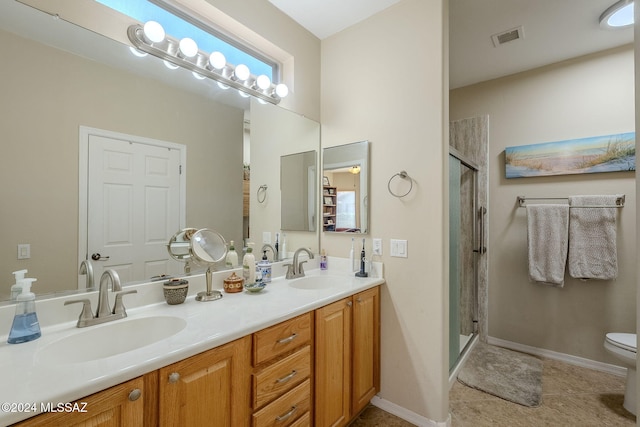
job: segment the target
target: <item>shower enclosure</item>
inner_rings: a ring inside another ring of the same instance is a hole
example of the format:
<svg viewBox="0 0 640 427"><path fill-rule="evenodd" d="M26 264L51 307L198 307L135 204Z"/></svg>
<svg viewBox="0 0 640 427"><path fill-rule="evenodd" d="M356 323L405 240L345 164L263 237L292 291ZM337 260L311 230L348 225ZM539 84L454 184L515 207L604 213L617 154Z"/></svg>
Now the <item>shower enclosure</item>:
<svg viewBox="0 0 640 427"><path fill-rule="evenodd" d="M449 163L449 216L450 220L449 235L450 249L449 268L449 369L452 373L458 365L465 350L469 349L479 332L478 325L479 260L485 252L484 219L487 209L479 204L479 167L454 148L450 148Z"/></svg>

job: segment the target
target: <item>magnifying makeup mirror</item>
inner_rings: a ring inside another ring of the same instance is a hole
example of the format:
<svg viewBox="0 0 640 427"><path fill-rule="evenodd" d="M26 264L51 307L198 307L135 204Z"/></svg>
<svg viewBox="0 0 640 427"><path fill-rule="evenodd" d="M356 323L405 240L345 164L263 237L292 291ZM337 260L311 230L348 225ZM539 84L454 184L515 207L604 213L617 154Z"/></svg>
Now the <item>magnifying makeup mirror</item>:
<svg viewBox="0 0 640 427"><path fill-rule="evenodd" d="M191 237L190 242L190 256L197 262L201 264L207 265L206 278L206 290L197 294L196 300L201 302L212 301L222 298L222 292L212 289L212 265L225 259L227 252L226 242L223 236L217 232L206 228L195 231Z"/></svg>
<svg viewBox="0 0 640 427"><path fill-rule="evenodd" d="M185 262L184 270L186 274L190 273L191 267L190 261L192 261L191 250L191 239L194 233L199 230L193 228L186 228L179 231L172 236L167 245L168 252L173 259L178 261Z"/></svg>

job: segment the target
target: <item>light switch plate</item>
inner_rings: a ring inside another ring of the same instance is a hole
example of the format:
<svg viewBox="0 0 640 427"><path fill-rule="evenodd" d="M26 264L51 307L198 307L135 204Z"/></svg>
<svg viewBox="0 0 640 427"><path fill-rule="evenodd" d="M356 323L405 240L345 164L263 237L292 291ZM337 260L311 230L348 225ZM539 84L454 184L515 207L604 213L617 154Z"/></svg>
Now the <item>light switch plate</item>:
<svg viewBox="0 0 640 427"><path fill-rule="evenodd" d="M408 258L408 244L407 240L391 239L390 242L390 255L393 257L397 257Z"/></svg>
<svg viewBox="0 0 640 427"><path fill-rule="evenodd" d="M271 232L265 231L264 233L263 231L262 243L265 244L271 244Z"/></svg>

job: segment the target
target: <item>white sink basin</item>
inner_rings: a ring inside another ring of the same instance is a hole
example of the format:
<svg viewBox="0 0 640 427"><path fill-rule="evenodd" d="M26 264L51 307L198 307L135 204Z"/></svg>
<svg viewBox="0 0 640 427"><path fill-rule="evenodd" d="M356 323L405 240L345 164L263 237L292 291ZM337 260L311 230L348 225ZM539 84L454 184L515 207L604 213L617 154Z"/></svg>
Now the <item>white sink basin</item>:
<svg viewBox="0 0 640 427"><path fill-rule="evenodd" d="M342 281L348 280L344 277L340 276L324 276L308 276L292 280L289 282L289 286L297 289L314 290L327 289L335 287L339 283Z"/></svg>
<svg viewBox="0 0 640 427"><path fill-rule="evenodd" d="M81 363L104 358L131 351L167 338L183 330L186 326L186 321L178 317L168 316L155 316L150 317L127 319L90 327L84 330L51 343L38 350L37 359L39 363L54 364L60 364Z"/></svg>

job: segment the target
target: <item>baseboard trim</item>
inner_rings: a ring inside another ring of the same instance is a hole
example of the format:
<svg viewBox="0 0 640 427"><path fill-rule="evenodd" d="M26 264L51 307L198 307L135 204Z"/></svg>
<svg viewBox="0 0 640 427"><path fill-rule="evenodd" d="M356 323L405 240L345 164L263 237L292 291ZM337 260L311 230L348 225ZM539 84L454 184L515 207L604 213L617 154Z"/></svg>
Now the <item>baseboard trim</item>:
<svg viewBox="0 0 640 427"><path fill-rule="evenodd" d="M375 406L404 420L413 424L419 427L451 427L451 418L450 413L446 422L439 422L429 419L391 402L376 395L372 399L370 403Z"/></svg>
<svg viewBox="0 0 640 427"><path fill-rule="evenodd" d="M626 376L626 368L619 366L605 363L567 354L530 346L489 336L488 343L497 346L538 356L561 361L573 365L608 373L622 377Z"/></svg>

